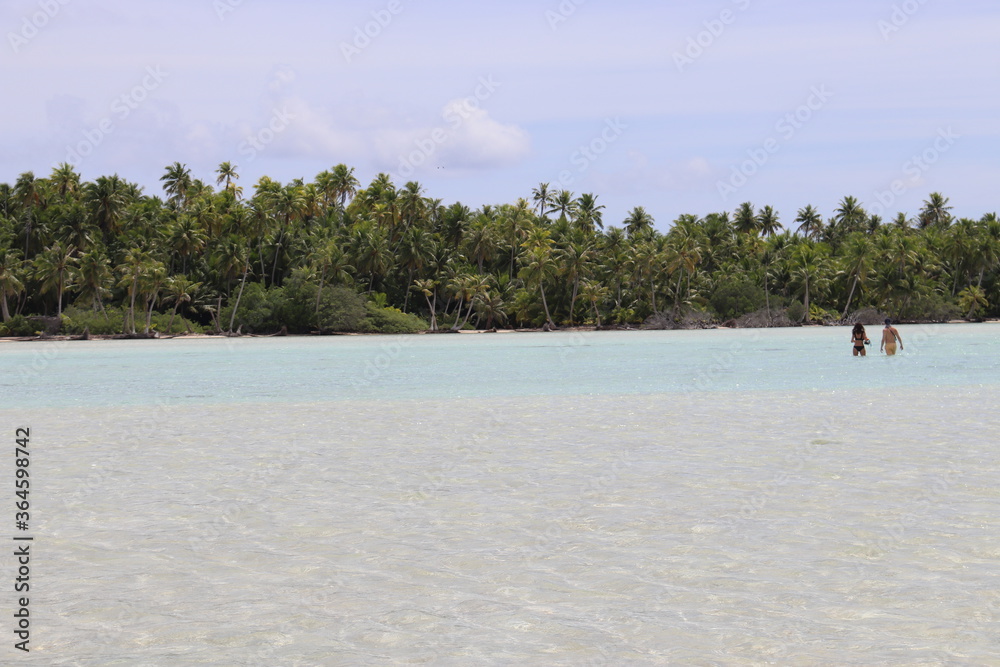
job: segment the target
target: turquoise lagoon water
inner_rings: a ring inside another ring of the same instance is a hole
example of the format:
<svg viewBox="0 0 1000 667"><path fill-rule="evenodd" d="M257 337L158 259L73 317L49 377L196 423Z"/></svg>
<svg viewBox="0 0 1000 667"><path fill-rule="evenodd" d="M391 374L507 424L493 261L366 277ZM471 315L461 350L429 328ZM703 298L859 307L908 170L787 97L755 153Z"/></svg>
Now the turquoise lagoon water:
<svg viewBox="0 0 1000 667"><path fill-rule="evenodd" d="M21 664L56 665L841 665L997 665L1000 652L1000 455L998 451L1000 328L996 325L902 326L906 350L893 359L877 355L877 328L871 357L853 359L845 327L762 331L633 332L41 343L0 345L0 423L11 438L18 424L32 428L32 654L0 649ZM15 596L9 589L0 606L11 619ZM15 567L10 553L0 558L6 577ZM11 479L14 461L6 458L0 474Z"/></svg>
<svg viewBox="0 0 1000 667"><path fill-rule="evenodd" d="M0 383L12 407L130 405L169 402L181 404L315 401L480 398L499 396L621 395L703 391L839 390L906 386L993 385L1000 375L1000 325L911 326L903 343L910 346L892 360L878 354L879 327L872 327L870 357L851 360L848 328L579 333L244 339L197 339L169 341L96 341L7 346L0 359L7 371Z"/></svg>

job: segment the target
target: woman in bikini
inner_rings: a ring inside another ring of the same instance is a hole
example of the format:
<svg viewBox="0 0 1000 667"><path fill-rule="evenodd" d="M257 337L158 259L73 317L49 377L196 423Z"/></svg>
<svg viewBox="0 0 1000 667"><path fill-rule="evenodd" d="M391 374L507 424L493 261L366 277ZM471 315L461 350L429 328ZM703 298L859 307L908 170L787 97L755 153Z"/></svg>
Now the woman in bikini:
<svg viewBox="0 0 1000 667"><path fill-rule="evenodd" d="M866 356L865 344L870 342L865 332L864 326L860 323L855 324L852 332L853 356Z"/></svg>

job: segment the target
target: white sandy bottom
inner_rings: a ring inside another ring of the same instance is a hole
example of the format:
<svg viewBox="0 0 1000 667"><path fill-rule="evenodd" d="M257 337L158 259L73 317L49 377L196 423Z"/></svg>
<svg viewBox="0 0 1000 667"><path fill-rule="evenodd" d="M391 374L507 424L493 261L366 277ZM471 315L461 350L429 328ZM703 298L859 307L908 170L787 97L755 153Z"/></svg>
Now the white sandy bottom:
<svg viewBox="0 0 1000 667"><path fill-rule="evenodd" d="M29 424L33 430L32 653L20 662L45 665L232 664L326 665L389 664L890 664L990 663L999 653L1000 510L997 401L974 388L943 392L688 394L592 399L583 397L417 402L195 407L106 411L0 412L2 424Z"/></svg>

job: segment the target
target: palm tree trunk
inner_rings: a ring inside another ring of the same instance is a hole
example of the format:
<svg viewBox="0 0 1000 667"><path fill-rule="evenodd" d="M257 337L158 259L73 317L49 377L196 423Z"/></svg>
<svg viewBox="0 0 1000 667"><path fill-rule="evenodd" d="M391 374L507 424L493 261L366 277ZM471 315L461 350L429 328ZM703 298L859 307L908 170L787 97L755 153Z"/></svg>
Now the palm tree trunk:
<svg viewBox="0 0 1000 667"><path fill-rule="evenodd" d="M241 282L241 286L239 291L238 296L231 315L231 319L229 325L229 333L232 333L232 329L234 324L235 318L244 288L249 266L249 261L247 261Z"/></svg>
<svg viewBox="0 0 1000 667"><path fill-rule="evenodd" d="M266 269L264 260L263 247L263 240L262 238L258 240L258 255L261 267L261 278L262 284L266 279Z"/></svg>
<svg viewBox="0 0 1000 667"><path fill-rule="evenodd" d="M853 282L852 287L849 293L848 300L842 315L842 320L845 319L849 309L858 280L859 276L857 273Z"/></svg>
<svg viewBox="0 0 1000 667"><path fill-rule="evenodd" d="M680 289L683 279L684 275L682 273L678 280L678 282L675 291L675 300L673 316L675 320L679 312Z"/></svg>
<svg viewBox="0 0 1000 667"><path fill-rule="evenodd" d="M435 308L436 300L436 290L434 293L434 301L432 302L431 298L425 295L425 300L427 301L428 305L431 315L431 331L437 331L437 324Z"/></svg>
<svg viewBox="0 0 1000 667"><path fill-rule="evenodd" d="M404 299L404 305L403 312L408 312L408 301L411 290L409 288L413 285L413 281L412 277L414 268L410 267L408 273L408 280L406 292Z"/></svg>
<svg viewBox="0 0 1000 667"><path fill-rule="evenodd" d="M461 330L468 322L471 316L473 310L474 304L474 299L469 299L468 310L466 311L466 315L460 327L456 327Z"/></svg>
<svg viewBox="0 0 1000 667"><path fill-rule="evenodd" d="M175 302L175 306L172 310L171 316L168 322L167 333L172 333L172 324L176 316L177 311L179 306L179 302Z"/></svg>
<svg viewBox="0 0 1000 667"><path fill-rule="evenodd" d="M315 305L315 314L318 318L320 308L321 298L325 280L325 275L326 271L325 270L321 273L321 277L318 289L317 294ZM317 322L317 326L319 326L318 321ZM241 293L242 291L242 285L241 287ZM232 326L230 325L230 331Z"/></svg>
<svg viewBox="0 0 1000 667"><path fill-rule="evenodd" d="M540 277L539 284L543 307L546 318L547 323L554 328L555 326L548 309L544 288L543 280Z"/></svg>
<svg viewBox="0 0 1000 667"><path fill-rule="evenodd" d="M148 334L151 327L151 317L154 305L156 300L154 296L151 295L148 301L148 307L146 310L146 319L145 323L144 334Z"/></svg>
<svg viewBox="0 0 1000 667"><path fill-rule="evenodd" d="M578 275L574 281L573 291L571 299L570 318L570 326L574 325L575 302L577 298L579 283L579 276Z"/></svg>
<svg viewBox="0 0 1000 667"><path fill-rule="evenodd" d="M771 323L771 317L770 306L769 293L767 281L767 270L765 266L764 277L764 285L767 317L769 326Z"/></svg>
<svg viewBox="0 0 1000 667"><path fill-rule="evenodd" d="M284 229L279 230L279 236L275 245L275 254L274 261L271 274L271 285L275 284L275 277L277 265L280 254L281 242L283 238Z"/></svg>
<svg viewBox="0 0 1000 667"><path fill-rule="evenodd" d="M808 322L810 318L809 301L809 289L808 274L805 280L804 310L805 308L804 321Z"/></svg>
<svg viewBox="0 0 1000 667"><path fill-rule="evenodd" d="M9 309L6 292L0 289L0 313L2 313L2 318L4 322L8 322L10 320L10 316Z"/></svg>
<svg viewBox="0 0 1000 667"><path fill-rule="evenodd" d="M130 334L135 334L135 303L136 293L138 289L138 277L136 276L133 282L133 287L130 298L130 303L129 312L126 321L126 325L130 330Z"/></svg>

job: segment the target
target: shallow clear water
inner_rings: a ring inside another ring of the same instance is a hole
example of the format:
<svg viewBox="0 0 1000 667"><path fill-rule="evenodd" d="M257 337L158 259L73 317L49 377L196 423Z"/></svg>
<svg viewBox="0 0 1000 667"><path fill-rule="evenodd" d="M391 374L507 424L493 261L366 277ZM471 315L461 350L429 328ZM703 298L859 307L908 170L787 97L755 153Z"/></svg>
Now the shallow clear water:
<svg viewBox="0 0 1000 667"><path fill-rule="evenodd" d="M900 328L907 350L895 357L852 358L847 329L201 340L5 344L0 347L0 420L12 443L15 424L32 426L33 524L32 653L22 663L51 665L658 664L996 664L1000 654L998 386L1000 327L992 325ZM4 461L0 473L11 480L13 460ZM13 592L0 605L13 613Z"/></svg>

